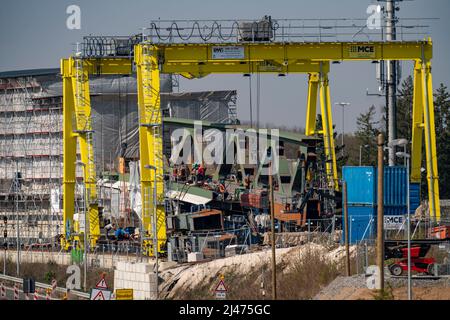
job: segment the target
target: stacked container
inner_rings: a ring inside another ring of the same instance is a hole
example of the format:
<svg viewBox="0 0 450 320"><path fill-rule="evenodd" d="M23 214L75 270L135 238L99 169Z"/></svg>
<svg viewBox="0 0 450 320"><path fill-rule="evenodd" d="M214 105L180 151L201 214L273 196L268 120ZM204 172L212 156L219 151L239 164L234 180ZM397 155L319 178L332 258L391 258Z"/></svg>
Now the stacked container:
<svg viewBox="0 0 450 320"><path fill-rule="evenodd" d="M377 176L374 167L343 167L343 179L347 184L347 203L349 220L348 224L349 228L349 243L353 244L364 239L370 239L374 238L376 230L376 215L377 211L376 200L376 180ZM345 225L344 220L342 224L344 230Z"/></svg>
<svg viewBox="0 0 450 320"><path fill-rule="evenodd" d="M365 239L372 239L376 237L377 197L377 168L368 166L364 167L355 167L345 166L343 169L343 180L347 182L347 197L349 221L349 239L350 243L355 243ZM385 216L392 215L404 215L407 211L407 176L406 168L402 166L393 166L391 167L384 167L384 190L383 199ZM410 213L414 213L420 202L420 184L410 184Z"/></svg>

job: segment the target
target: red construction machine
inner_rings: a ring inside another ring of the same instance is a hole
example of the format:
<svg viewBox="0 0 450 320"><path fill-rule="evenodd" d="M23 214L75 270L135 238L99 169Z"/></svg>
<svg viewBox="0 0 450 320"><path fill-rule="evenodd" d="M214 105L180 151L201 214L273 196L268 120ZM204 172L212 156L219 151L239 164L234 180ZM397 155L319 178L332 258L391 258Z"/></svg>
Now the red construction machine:
<svg viewBox="0 0 450 320"><path fill-rule="evenodd" d="M403 242L393 242L385 241L385 260L390 259L394 259L394 262L388 266L389 269L392 275L397 276L403 275L408 269L408 244ZM411 243L411 271L415 271L420 273L424 273L430 275L434 275L434 265L436 261L433 257L425 258L432 245L428 243Z"/></svg>

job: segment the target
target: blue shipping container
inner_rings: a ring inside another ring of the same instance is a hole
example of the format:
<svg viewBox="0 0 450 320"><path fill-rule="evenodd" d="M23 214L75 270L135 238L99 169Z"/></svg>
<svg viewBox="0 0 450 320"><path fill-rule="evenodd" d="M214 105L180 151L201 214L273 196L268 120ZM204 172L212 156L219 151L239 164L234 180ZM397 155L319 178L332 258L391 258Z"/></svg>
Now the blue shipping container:
<svg viewBox="0 0 450 320"><path fill-rule="evenodd" d="M410 186L410 213L413 214L414 214L416 209L419 207L420 203L420 183L411 183Z"/></svg>
<svg viewBox="0 0 450 320"><path fill-rule="evenodd" d="M374 239L376 235L376 227L377 223L376 218L376 207L368 206L348 206L349 223L349 243L354 244L364 240ZM344 243L345 229L345 222L343 216L342 227L343 231L342 240Z"/></svg>
<svg viewBox="0 0 450 320"><path fill-rule="evenodd" d="M342 170L343 180L347 181L347 201L349 206L353 204L358 205L367 205L371 206L376 205L376 172L374 167L368 166L355 167L351 166L344 166Z"/></svg>
<svg viewBox="0 0 450 320"><path fill-rule="evenodd" d="M349 206L354 205L359 206L364 205L377 206L377 172L375 167L355 167L345 166L343 169L343 178L347 183L347 197ZM391 167L384 167L384 192L383 196L384 210L384 215L401 215L406 214L407 208L406 201L407 203L407 189L406 168L402 166L395 166ZM414 212L420 203L420 185L414 184L410 184L410 212Z"/></svg>
<svg viewBox="0 0 450 320"><path fill-rule="evenodd" d="M406 211L407 193L407 187L406 168L398 166L393 166L391 167L384 167L384 175L383 184L384 188L383 195L383 200L384 206L393 207L403 207ZM404 215L407 212L403 212Z"/></svg>

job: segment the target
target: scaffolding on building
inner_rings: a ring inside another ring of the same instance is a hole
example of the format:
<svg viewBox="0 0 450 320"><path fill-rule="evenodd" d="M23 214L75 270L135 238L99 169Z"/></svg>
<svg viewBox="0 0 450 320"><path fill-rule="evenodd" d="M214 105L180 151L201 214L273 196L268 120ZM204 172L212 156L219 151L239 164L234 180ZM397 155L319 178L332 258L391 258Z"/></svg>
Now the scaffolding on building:
<svg viewBox="0 0 450 320"><path fill-rule="evenodd" d="M8 217L7 230L9 236L8 241L9 245L15 246L18 242L23 246L39 243L55 244L55 237L60 233L62 216L60 203L61 195L62 163L62 96L47 96L42 94L40 85L34 76L2 79L1 86L3 92L0 96L0 215Z"/></svg>

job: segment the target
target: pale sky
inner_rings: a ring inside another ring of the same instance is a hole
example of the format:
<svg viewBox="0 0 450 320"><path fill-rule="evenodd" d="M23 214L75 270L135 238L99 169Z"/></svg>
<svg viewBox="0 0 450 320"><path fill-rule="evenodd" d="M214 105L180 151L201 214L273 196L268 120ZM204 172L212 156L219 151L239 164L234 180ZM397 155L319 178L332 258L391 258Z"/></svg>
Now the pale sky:
<svg viewBox="0 0 450 320"><path fill-rule="evenodd" d="M369 4L377 3L375 0L290 0L269 1L265 0L229 0L225 1L201 0L166 0L162 1L142 0L117 1L113 0L41 0L37 1L15 0L2 0L0 15L0 71L59 67L59 59L72 54L73 45L85 35L129 35L137 33L153 19L257 19L265 15L271 15L273 19L294 18L367 18L366 9ZM274 75L261 75L261 123L270 122L276 125L297 126L304 127L306 95L306 75L290 75L286 77L278 77ZM379 108L384 102L384 98L366 96L366 88L371 92L377 91L374 65L368 62L348 62L332 66L330 76L330 86L332 103L343 101L351 103L345 114L345 131L353 131L356 127L356 116L373 104ZM448 57L450 52L449 29L450 0L413 0L400 3L399 17L420 18L439 18L439 20L425 22L431 26L431 34L434 45L433 74L433 84L435 88L442 82L449 86L450 64ZM249 120L249 80L239 75L213 75L199 80L182 80L180 91L224 90L233 89L238 90L238 117L244 120ZM70 30L66 28L66 7L74 3L81 7L81 30ZM333 106L334 110L333 114L338 132L342 131L342 115L340 107ZM402 72L403 78L410 74L412 63L403 63ZM256 103L256 86L253 91L253 103Z"/></svg>

